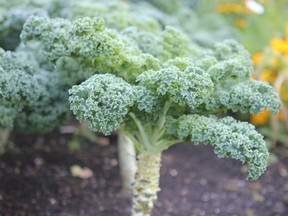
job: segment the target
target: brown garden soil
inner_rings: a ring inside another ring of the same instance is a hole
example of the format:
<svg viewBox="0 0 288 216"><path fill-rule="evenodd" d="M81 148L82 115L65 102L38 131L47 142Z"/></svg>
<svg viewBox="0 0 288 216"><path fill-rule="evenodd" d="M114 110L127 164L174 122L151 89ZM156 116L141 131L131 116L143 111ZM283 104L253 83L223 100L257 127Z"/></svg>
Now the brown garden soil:
<svg viewBox="0 0 288 216"><path fill-rule="evenodd" d="M121 192L121 182L118 164L117 153L116 136L110 136L108 144L100 137L99 144L82 139L82 148L78 151L73 153L68 151L67 144L72 136L56 132L46 135L20 135L14 132L14 148L8 151L0 157L0 216L129 216L131 205L131 198L129 194ZM288 159L280 154L278 162L270 166L263 176L258 181L250 182L245 180L245 168L238 161L227 159L217 159L211 146L186 144L178 144L164 152L162 158L161 179L160 183L162 190L159 194L159 199L153 212L153 216L236 216L288 216ZM86 179L72 176L69 169L73 165L78 165L89 168L93 171L93 177Z"/></svg>

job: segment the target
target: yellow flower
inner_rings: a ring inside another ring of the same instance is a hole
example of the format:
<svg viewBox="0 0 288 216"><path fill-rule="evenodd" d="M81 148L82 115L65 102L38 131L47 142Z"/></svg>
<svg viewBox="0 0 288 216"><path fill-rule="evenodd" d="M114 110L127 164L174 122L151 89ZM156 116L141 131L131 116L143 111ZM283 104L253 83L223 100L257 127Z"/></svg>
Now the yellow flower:
<svg viewBox="0 0 288 216"><path fill-rule="evenodd" d="M288 40L279 38L275 38L270 41L270 45L273 51L278 54L283 54L288 56Z"/></svg>
<svg viewBox="0 0 288 216"><path fill-rule="evenodd" d="M224 3L217 6L217 11L221 13L251 13L251 12L247 7L246 9L245 5L234 3Z"/></svg>

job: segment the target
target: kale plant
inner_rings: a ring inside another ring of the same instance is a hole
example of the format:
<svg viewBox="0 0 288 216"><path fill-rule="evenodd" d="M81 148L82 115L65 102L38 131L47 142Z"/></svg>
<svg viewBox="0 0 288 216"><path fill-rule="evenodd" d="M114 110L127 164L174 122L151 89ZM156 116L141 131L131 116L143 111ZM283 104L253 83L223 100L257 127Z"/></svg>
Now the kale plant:
<svg viewBox="0 0 288 216"><path fill-rule="evenodd" d="M159 190L159 172L161 161L161 152L177 142L192 142L196 144L204 143L213 145L215 154L220 157L231 157L247 164L249 169L248 179L253 180L259 177L266 169L268 156L268 152L262 135L257 132L253 126L245 122L241 122L230 117L223 117L227 111L258 113L267 108L276 114L280 106L280 102L277 95L269 84L250 79L253 67L249 54L243 47L234 41L229 40L216 44L212 49L196 53L187 35L172 27L167 27L161 32L151 32L129 27L120 32L114 29L106 28L103 18L82 18L72 21L61 19L51 19L44 17L30 17L26 23L21 36L23 41L35 40L44 43L43 50L46 56L52 61L57 62L64 58L73 60L79 69L83 82L72 87L69 91L70 108L80 121L87 121L91 129L108 135L117 129L132 140L137 151L138 169L133 187L133 206L132 215L150 215Z"/></svg>
<svg viewBox="0 0 288 216"><path fill-rule="evenodd" d="M33 69L29 64L27 64L10 51L5 51L0 48L0 99L1 103L0 107L0 130L11 128L13 127L17 113L23 109L27 105L33 104L39 97L39 84L35 81L34 76L35 71Z"/></svg>
<svg viewBox="0 0 288 216"><path fill-rule="evenodd" d="M39 97L39 86L34 77L35 72L31 66L22 60L18 56L13 53L9 51L5 51L0 47L0 153L3 153L6 144L10 134L11 129L12 129L17 118L18 113L23 111L24 107L32 104L36 102Z"/></svg>

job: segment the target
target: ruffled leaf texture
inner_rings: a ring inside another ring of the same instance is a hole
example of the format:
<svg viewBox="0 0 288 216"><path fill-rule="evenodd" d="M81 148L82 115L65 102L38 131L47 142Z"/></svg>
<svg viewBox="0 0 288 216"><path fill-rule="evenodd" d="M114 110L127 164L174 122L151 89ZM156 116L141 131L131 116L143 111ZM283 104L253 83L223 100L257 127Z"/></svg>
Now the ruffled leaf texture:
<svg viewBox="0 0 288 216"><path fill-rule="evenodd" d="M218 118L214 116L203 116L195 114L183 115L177 119L173 118L169 118L166 125L167 131L171 134L175 135L179 140L186 141L191 141L197 144L201 143L213 145L215 154L219 157L230 157L239 160L243 163L247 163L249 170L248 180L254 180L260 176L265 170L267 166L268 155L269 155L263 136L256 131L254 126L248 123L235 120L232 117Z"/></svg>
<svg viewBox="0 0 288 216"><path fill-rule="evenodd" d="M70 98L69 96L70 107L73 112L76 116L78 120L83 121L89 122L89 125L92 130L104 133L105 134L109 134L113 131L119 128L119 127L123 121L124 116L128 113L128 109L133 105L134 100L133 93L133 89L130 84L126 82L122 79L110 74L99 74L91 77L79 85L75 85L69 90Z"/></svg>
<svg viewBox="0 0 288 216"><path fill-rule="evenodd" d="M97 73L111 73L123 78L132 83L138 75L145 71L150 69L157 70L161 69L161 63L177 57L189 57L198 52L192 48L188 37L182 32L172 27L167 26L164 30L160 30L156 33L142 30L138 30L134 27L129 27L120 32L114 29L107 28L102 18L97 17L89 18L90 17L81 18L71 21L63 19L52 19L45 17L32 16L26 21L21 36L22 42L35 41L40 41L43 45L43 51L50 60L56 61L65 57L69 57L78 63L82 72L84 80Z"/></svg>
<svg viewBox="0 0 288 216"><path fill-rule="evenodd" d="M181 106L188 105L192 110L197 107L204 102L208 95L212 92L213 88L213 83L208 74L199 68L191 66L186 67L185 70L181 70L181 69L175 66L169 66L158 71L148 70L136 78L140 85L144 86L153 91L160 96L168 96L167 98L171 99L175 104L179 104Z"/></svg>
<svg viewBox="0 0 288 216"><path fill-rule="evenodd" d="M43 45L43 50L45 54L50 60L55 61L64 57L69 57L77 61L82 72L86 74L86 79L97 73L111 73L129 80L133 80L140 73L148 69L159 69L160 65L159 60L150 54L144 53L124 35L121 36L116 30L106 28L103 18L84 18L78 19L72 22L68 20L58 18L56 19L50 19L46 17L37 17L33 16L26 20L21 36L23 42L27 42L32 40L41 42Z"/></svg>
<svg viewBox="0 0 288 216"><path fill-rule="evenodd" d="M214 85L213 93L208 96L202 108L203 113L207 112L216 113L220 111L231 110L234 112L251 113L259 113L265 109L271 110L275 115L280 108L281 104L280 98L271 85L267 83L253 80L251 78L251 74L253 71L253 65L250 59L249 53L239 44L231 40L227 40L222 43L216 44L212 52L204 54L194 61L196 65L206 71L210 76Z"/></svg>
<svg viewBox="0 0 288 216"><path fill-rule="evenodd" d="M34 77L39 86L39 92L38 90L39 97L34 103L25 106L21 112L17 114L17 117L15 123L15 127L26 133L36 132L45 133L50 131L59 126L64 124L67 120L69 116L69 107L67 87L63 87L63 84L61 83L61 79L55 71L47 71L43 70L36 73Z"/></svg>
<svg viewBox="0 0 288 216"><path fill-rule="evenodd" d="M10 51L5 51L0 48L0 104L0 128L10 128L13 126L15 118L18 112L22 110L24 106L35 103L39 96L39 88L38 84L34 78L34 70L27 64Z"/></svg>
<svg viewBox="0 0 288 216"><path fill-rule="evenodd" d="M0 47L6 50L15 50L20 43L20 38L19 36L22 30L24 24L27 18L32 15L39 16L47 16L54 17L59 16L62 10L67 7L68 0L8 0L10 1L4 0L0 0Z"/></svg>

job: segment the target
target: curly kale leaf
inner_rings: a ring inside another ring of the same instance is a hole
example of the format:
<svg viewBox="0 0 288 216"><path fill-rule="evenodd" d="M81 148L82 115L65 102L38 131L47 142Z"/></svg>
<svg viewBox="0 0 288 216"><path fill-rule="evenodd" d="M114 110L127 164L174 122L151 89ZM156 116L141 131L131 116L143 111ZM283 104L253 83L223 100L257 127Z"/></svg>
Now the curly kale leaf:
<svg viewBox="0 0 288 216"><path fill-rule="evenodd" d="M228 60L220 61L212 65L208 68L207 73L209 73L215 85L221 88L229 88L236 84L247 80L250 79L250 74L251 74L253 70L253 65L248 61L247 63L246 59L242 58L242 56L238 56L240 57L230 59Z"/></svg>
<svg viewBox="0 0 288 216"><path fill-rule="evenodd" d="M214 54L215 57L219 60L226 60L234 58L239 56L243 56L246 60L247 62L251 62L250 53L240 44L234 40L228 39L227 39L220 43L216 43L213 48Z"/></svg>
<svg viewBox="0 0 288 216"><path fill-rule="evenodd" d="M16 117L18 111L14 107L8 106L7 105L5 101L1 100L0 111L0 130L8 128L12 128L14 124L14 121Z"/></svg>
<svg viewBox="0 0 288 216"><path fill-rule="evenodd" d="M34 8L30 9L26 8L13 8L13 9L5 11L5 13L1 16L3 16L1 21L0 19L0 47L1 47L7 50L13 50L18 46L20 42L20 38L19 36L20 34L26 19L30 16L33 15L44 16L48 16L47 12L45 10L41 9Z"/></svg>
<svg viewBox="0 0 288 216"><path fill-rule="evenodd" d="M255 113L255 114L259 113L265 109L271 110L275 114L278 112L281 105L281 102L279 98L277 93L274 91L273 87L267 83L251 80L239 83L229 89L218 89L209 97L205 103L206 109L209 110L229 109L235 112L239 111L243 113Z"/></svg>
<svg viewBox="0 0 288 216"><path fill-rule="evenodd" d="M8 51L6 52L0 48L0 99L6 100L9 104L13 106L18 106L20 110L24 106L22 105L33 103L38 97L38 86L36 82L33 77L34 71L29 65L25 63L21 60L13 53Z"/></svg>
<svg viewBox="0 0 288 216"><path fill-rule="evenodd" d="M7 50L14 50L18 46L20 42L20 38L19 36L23 28L23 26L27 18L32 15L39 16L54 17L60 15L60 11L64 8L68 1L62 0L10 0L8 1L4 0L0 0L0 34L0 47L1 47Z"/></svg>
<svg viewBox="0 0 288 216"><path fill-rule="evenodd" d="M142 31L138 31L136 28L132 27L126 29L120 34L125 36L138 47L142 52L150 54L157 58L163 62L164 62L177 57L189 57L195 52L191 47L189 42L189 38L183 33L175 28L167 26L163 32L156 34L152 32Z"/></svg>
<svg viewBox="0 0 288 216"><path fill-rule="evenodd" d="M248 163L249 171L248 179L254 180L260 176L265 171L269 154L262 135L258 133L252 125L245 122L239 122L231 117L227 117L220 119L213 116L202 116L194 114L196 115L184 115L177 119L170 118L167 123L167 131L177 136L179 140L196 142L196 144L201 143L211 144L215 147L214 150L219 157L230 157L239 160L244 163Z"/></svg>
<svg viewBox="0 0 288 216"><path fill-rule="evenodd" d="M99 74L91 77L87 80L79 85L74 86L69 90L70 98L69 96L70 107L73 112L80 121L88 121L91 129L105 134L109 134L120 126L123 121L123 119L128 112L129 111L129 107L133 106L134 101L133 90L130 84L129 84L122 79L110 74Z"/></svg>
<svg viewBox="0 0 288 216"><path fill-rule="evenodd" d="M253 80L250 80L246 82L240 83L233 88L229 94L229 100L226 106L233 111L248 112L257 114L264 110L265 108L271 111L275 114L278 112L281 106L281 102L278 95L275 91L272 86L267 83Z"/></svg>
<svg viewBox="0 0 288 216"><path fill-rule="evenodd" d="M160 23L156 19L151 16L150 12L153 7L145 7L140 4L129 2L115 0L111 0L107 1L101 0L96 1L94 0L84 0L80 1L76 0L72 0L70 4L63 10L62 14L71 20L74 20L79 18L100 16L104 18L106 23L107 27L121 31L126 28L132 26L136 27L137 29L152 32L156 32L161 31L162 27Z"/></svg>
<svg viewBox="0 0 288 216"><path fill-rule="evenodd" d="M36 40L42 40L43 44L45 44L44 50L46 55L50 57L52 61L53 60L59 57L68 53L69 48L67 42L69 36L69 32L71 28L70 22L67 20L56 18L55 22L51 23L49 17L44 17L30 16L26 21L24 25L23 30L20 36L22 41L27 42L33 39Z"/></svg>
<svg viewBox="0 0 288 216"><path fill-rule="evenodd" d="M166 95L175 103L181 106L188 105L192 110L202 104L211 93L213 89L213 84L209 74L208 74L199 68L191 66L186 67L184 71L175 66L171 66L157 71L150 70L143 73L137 77L138 84L145 86L149 89L153 90L159 95L163 96Z"/></svg>
<svg viewBox="0 0 288 216"><path fill-rule="evenodd" d="M38 99L39 95L39 87L37 83L34 78L33 71L31 67L22 61L15 55L11 52L8 51L6 52L0 48L0 98L1 106L0 117L1 121L0 128L12 127L16 114L22 110L25 105L32 104Z"/></svg>
<svg viewBox="0 0 288 216"><path fill-rule="evenodd" d="M69 114L69 108L67 87L63 87L63 83L57 72L53 71L46 71L42 70L35 74L35 79L40 87L39 88L39 99L32 104L27 105L23 108L22 112L18 113L16 118L15 127L20 129L21 131L30 133L31 132L39 132L44 133L52 130L56 127L63 124L68 118Z"/></svg>
<svg viewBox="0 0 288 216"><path fill-rule="evenodd" d="M207 97L203 107L198 112L202 114L209 113L218 113L224 111L231 110L235 112L239 111L243 113L258 113L265 109L271 110L273 113L277 113L281 105L280 99L277 94L269 84L267 83L251 80L251 74L253 71L253 66L248 52L240 45L236 41L228 40L221 43L216 44L213 50L202 54L194 60L195 65L206 71L210 76L213 82L214 88L214 92Z"/></svg>
<svg viewBox="0 0 288 216"><path fill-rule="evenodd" d="M160 103L159 98L155 93L155 92L143 86L133 86L134 95L136 104L137 104L137 109L140 111L144 111L148 113L154 112L158 109L161 102Z"/></svg>
<svg viewBox="0 0 288 216"><path fill-rule="evenodd" d="M31 16L25 23L21 36L22 40L25 42L32 40L40 41L43 45L45 53L51 60L55 61L63 57L68 57L78 61L81 70L87 74L85 78L87 78L96 73L109 73L116 74L132 81L133 77L148 69L160 69L159 60L148 54L142 53L138 47L133 45L126 37L123 37L116 31L105 27L103 18L87 18L78 19L72 22L62 19L51 19L43 17L35 17Z"/></svg>

